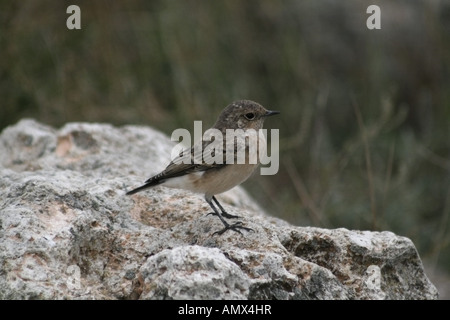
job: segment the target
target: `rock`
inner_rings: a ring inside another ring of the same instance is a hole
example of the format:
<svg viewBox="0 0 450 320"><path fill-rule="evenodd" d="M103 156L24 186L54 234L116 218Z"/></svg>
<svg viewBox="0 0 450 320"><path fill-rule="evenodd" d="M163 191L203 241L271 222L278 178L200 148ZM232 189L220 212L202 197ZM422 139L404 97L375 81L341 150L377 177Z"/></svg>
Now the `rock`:
<svg viewBox="0 0 450 320"><path fill-rule="evenodd" d="M104 124L71 123L57 130L31 120L24 120L7 128L0 134L0 192L0 299L294 299L437 299L437 291L426 275L415 247L409 239L386 232L351 231L344 229L329 230L309 227L296 227L268 215L239 187L219 196L229 213L240 215L244 224L255 231L242 235L230 231L220 236L211 235L222 227L218 218L207 214L210 210L202 196L187 191L157 187L130 197L124 193L165 167L173 145L166 136L148 127L126 126L118 128Z"/></svg>

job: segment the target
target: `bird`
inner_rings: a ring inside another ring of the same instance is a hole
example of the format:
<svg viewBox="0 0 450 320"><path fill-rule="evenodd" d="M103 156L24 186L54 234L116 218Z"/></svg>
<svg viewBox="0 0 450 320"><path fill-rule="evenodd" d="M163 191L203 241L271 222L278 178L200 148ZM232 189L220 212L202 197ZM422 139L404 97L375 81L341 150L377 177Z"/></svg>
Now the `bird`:
<svg viewBox="0 0 450 320"><path fill-rule="evenodd" d="M213 162L204 155L199 160L196 151L199 147L203 150L213 142L203 139L190 148L183 150L178 156L173 159L163 171L147 179L144 184L126 193L126 195L132 195L149 188L160 185L161 186L188 190L195 193L203 194L206 201L213 210L210 214L217 216L224 226L222 230L212 233L220 235L229 230L242 234L241 230L254 231L253 229L243 226L241 222L229 223L224 219L236 219L240 217L226 212L215 196L229 190L247 180L258 166L260 161L249 161L250 139L237 139L233 137L232 141L223 140L223 147L228 152L223 152L223 161ZM221 133L223 137L227 137L227 131L231 129L244 134L258 132L263 126L264 121L267 117L281 113L277 111L268 110L258 103L250 100L239 100L233 102L224 108L217 120L211 129ZM266 147L266 141L263 134L257 134L258 151ZM245 162L240 164L237 160L238 151L245 149ZM233 151L233 158L229 161L229 150ZM195 159L198 161L180 161L187 157L191 160ZM212 152L214 156L217 149Z"/></svg>

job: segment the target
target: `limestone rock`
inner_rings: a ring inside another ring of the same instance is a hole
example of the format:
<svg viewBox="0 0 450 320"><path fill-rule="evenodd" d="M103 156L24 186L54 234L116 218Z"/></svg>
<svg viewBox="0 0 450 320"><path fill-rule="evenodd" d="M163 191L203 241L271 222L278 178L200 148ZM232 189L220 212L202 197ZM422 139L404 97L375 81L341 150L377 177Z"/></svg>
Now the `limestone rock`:
<svg viewBox="0 0 450 320"><path fill-rule="evenodd" d="M0 134L0 267L0 299L307 299L436 299L437 291L426 275L415 247L409 239L386 232L351 231L344 229L329 230L307 227L296 227L268 215L239 187L219 196L229 213L240 215L244 224L255 231L240 235L230 231L220 236L211 235L222 227L218 218L207 214L210 209L201 196L187 191L157 187L130 197L124 193L165 167L173 145L165 135L148 127L126 126L118 128L105 124L71 123L57 130L31 120L24 120L7 128Z"/></svg>

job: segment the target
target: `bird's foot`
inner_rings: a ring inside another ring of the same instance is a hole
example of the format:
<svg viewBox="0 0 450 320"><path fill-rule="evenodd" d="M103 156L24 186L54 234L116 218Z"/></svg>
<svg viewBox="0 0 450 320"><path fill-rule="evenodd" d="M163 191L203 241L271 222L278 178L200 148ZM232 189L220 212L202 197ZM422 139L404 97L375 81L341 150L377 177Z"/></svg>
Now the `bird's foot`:
<svg viewBox="0 0 450 320"><path fill-rule="evenodd" d="M222 217L229 219L236 219L241 218L240 216L228 214L227 212L223 212L221 213ZM217 213L213 212L211 212L206 215L216 215L217 217Z"/></svg>
<svg viewBox="0 0 450 320"><path fill-rule="evenodd" d="M228 224L227 223L223 229L213 233L212 236L217 235L215 234L221 235L227 231L228 230L232 230L242 235L242 233L240 230L250 231L254 232L254 230L253 229L242 226L242 222L238 222L230 225Z"/></svg>

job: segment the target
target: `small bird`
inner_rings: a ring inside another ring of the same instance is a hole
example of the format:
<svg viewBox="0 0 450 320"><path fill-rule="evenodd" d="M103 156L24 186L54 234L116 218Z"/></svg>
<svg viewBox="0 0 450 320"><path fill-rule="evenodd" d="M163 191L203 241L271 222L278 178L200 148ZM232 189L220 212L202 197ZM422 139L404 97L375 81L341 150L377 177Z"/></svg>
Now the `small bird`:
<svg viewBox="0 0 450 320"><path fill-rule="evenodd" d="M245 163L241 164L237 161L232 162L224 161L213 163L204 158L196 161L179 161L188 154L193 160L196 147L205 149L212 141L203 140L182 152L161 172L145 181L145 184L126 193L127 195L131 195L151 187L159 185L167 187L183 189L198 193L204 194L206 201L215 212L209 213L218 216L225 228L213 233L221 235L229 229L241 234L240 230L253 231L252 229L242 226L242 222L237 222L230 225L225 219L239 218L239 216L228 214L217 200L215 195L225 192L247 180L258 166L260 162L252 163L249 159L249 152L245 152ZM246 100L239 100L230 104L222 111L212 129L220 131L224 138L223 145L226 150L230 150L230 142L234 150L234 161L237 158L237 150L244 148L249 151L249 139L225 141L227 129L242 129L243 132L262 129L265 118L280 113L276 111L270 111L254 101ZM267 147L264 135L258 134L258 149ZM222 158L226 160L225 151Z"/></svg>

